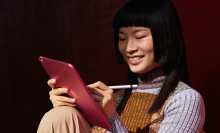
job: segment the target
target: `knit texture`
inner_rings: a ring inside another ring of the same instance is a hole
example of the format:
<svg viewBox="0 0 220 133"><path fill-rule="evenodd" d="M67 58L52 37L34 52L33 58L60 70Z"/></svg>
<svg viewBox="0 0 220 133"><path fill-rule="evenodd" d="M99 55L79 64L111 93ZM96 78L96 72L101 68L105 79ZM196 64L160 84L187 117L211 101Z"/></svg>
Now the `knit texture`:
<svg viewBox="0 0 220 133"><path fill-rule="evenodd" d="M202 133L205 119L205 109L203 100L200 94L196 91L190 88L184 88L189 86L182 82L179 83L175 90L166 101L162 108L157 112L152 115L149 123L149 114L145 115L144 122L145 120L145 126L141 125L140 122L143 123L143 118L137 115L143 113L140 108L133 111L131 107L140 100L138 100L129 106L129 101L126 105L125 110L130 110L127 117L123 116L122 112L121 118L117 117L117 120L112 117L110 123L115 120L120 125L120 131L117 129L113 129L107 133L126 133L130 132L143 133L147 132L150 133ZM147 93L149 92L154 92L152 90L158 91L155 89L147 89L146 92L141 91L139 95L144 95L144 93L147 98L150 95L156 95ZM137 95L137 89L133 89L136 91L131 94ZM146 107L141 107L144 108Z"/></svg>
<svg viewBox="0 0 220 133"><path fill-rule="evenodd" d="M133 132L137 132L140 130L146 130L147 126L150 122L151 120L152 114L148 114L148 112L156 97L157 96L152 94L146 93L141 93L133 92L130 97L122 114L121 113L121 118L123 122L128 130L128 131Z"/></svg>
<svg viewBox="0 0 220 133"><path fill-rule="evenodd" d="M186 84L180 81L174 91L170 94L169 98L165 102L165 103L160 110L153 114L149 114L147 113L149 109L153 103L156 97L159 93L163 84L165 78L162 67L158 67L144 74L138 75L138 87L133 89L130 98L129 98L124 110L120 117L117 112L110 118L108 120L112 128L110 132L102 128L102 131L92 130L92 133L130 133L191 133L198 133L203 132L203 127L205 119L205 109L203 100L200 94L196 91ZM115 105L116 109L119 106L125 90L120 90L114 94ZM94 129L95 125L92 129Z"/></svg>

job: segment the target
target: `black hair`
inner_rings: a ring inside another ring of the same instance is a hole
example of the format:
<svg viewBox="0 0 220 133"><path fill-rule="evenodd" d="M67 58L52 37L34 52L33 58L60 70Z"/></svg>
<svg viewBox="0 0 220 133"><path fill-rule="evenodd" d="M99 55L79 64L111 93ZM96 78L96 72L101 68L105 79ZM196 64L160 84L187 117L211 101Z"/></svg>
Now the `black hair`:
<svg viewBox="0 0 220 133"><path fill-rule="evenodd" d="M160 92L154 102L149 111L149 113L153 113L157 111L162 107L166 100L173 91L178 84L180 80L190 85L186 61L185 45L184 42L181 26L179 18L175 8L172 3L168 0L129 0L125 5L120 8L115 17L113 23L115 47L115 51L118 63L125 63L125 62L118 48L118 43L119 39L118 32L121 27L126 27L137 26L146 27L150 28L153 40L154 54L154 62L159 63L164 63L163 67L165 76L165 80ZM123 110L130 95L132 90L125 90L125 94L120 104L116 110L120 115ZM128 68L127 84L132 84L137 83L137 74L132 73Z"/></svg>

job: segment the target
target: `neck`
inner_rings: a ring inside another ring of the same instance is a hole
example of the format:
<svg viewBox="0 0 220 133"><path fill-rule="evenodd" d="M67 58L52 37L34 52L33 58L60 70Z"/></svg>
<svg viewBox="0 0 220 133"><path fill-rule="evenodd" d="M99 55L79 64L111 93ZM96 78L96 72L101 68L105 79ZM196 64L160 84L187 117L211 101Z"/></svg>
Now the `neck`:
<svg viewBox="0 0 220 133"><path fill-rule="evenodd" d="M158 66L160 67L157 67L145 73L141 74L138 75L138 89L148 89L157 88L161 88L164 82L165 78L163 71L163 66Z"/></svg>

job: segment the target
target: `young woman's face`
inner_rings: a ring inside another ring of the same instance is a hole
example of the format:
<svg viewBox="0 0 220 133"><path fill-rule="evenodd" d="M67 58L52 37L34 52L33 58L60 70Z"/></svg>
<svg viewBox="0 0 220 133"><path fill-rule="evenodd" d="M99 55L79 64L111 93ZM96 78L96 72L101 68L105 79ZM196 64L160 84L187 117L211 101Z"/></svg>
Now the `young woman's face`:
<svg viewBox="0 0 220 133"><path fill-rule="evenodd" d="M138 74L144 73L149 71L154 68L162 65L164 63L154 63L154 58L153 41L151 31L149 28L145 27L121 27L119 30L119 39L118 46L119 50L123 57L125 61L129 66L131 71Z"/></svg>

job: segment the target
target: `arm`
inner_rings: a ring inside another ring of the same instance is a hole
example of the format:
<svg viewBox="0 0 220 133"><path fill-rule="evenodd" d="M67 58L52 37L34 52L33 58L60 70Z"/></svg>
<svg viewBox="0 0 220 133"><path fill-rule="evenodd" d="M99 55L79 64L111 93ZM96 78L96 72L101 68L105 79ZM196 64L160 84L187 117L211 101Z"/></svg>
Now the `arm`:
<svg viewBox="0 0 220 133"><path fill-rule="evenodd" d="M112 117L108 119L108 121L110 124L112 128L111 130L106 133L128 133L128 132L125 125L124 124L121 119L117 112L112 116Z"/></svg>
<svg viewBox="0 0 220 133"><path fill-rule="evenodd" d="M203 100L200 94L194 90L192 89L187 89L180 92L173 97L166 106L164 119L160 125L159 133L175 132L176 133L182 132L185 133L199 133L202 129L204 124L205 118L205 109Z"/></svg>
<svg viewBox="0 0 220 133"><path fill-rule="evenodd" d="M93 84L89 85L88 86L91 94L106 117L112 128L110 132L109 130L108 133L128 133L128 132L124 124L116 111L115 112L114 101L113 90L108 87L104 84L101 82L99 81Z"/></svg>

